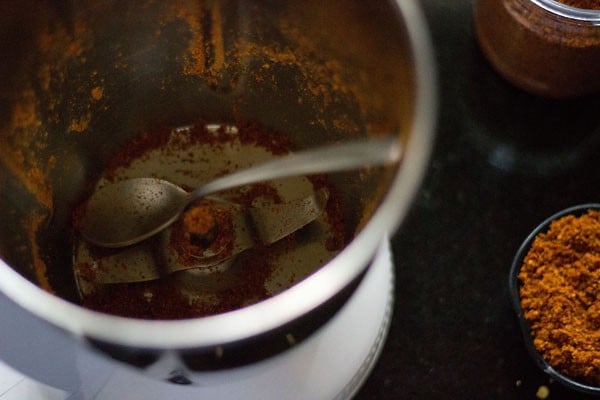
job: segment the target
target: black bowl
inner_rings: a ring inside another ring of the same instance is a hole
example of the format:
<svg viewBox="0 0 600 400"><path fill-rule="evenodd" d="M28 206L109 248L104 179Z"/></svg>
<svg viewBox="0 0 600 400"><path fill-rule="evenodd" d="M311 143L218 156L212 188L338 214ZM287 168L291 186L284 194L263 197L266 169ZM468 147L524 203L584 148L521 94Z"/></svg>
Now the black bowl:
<svg viewBox="0 0 600 400"><path fill-rule="evenodd" d="M546 232L552 222L562 217L569 215L573 215L578 216L584 214L591 209L600 210L600 204L596 203L592 203L574 206L563 210L553 215L544 221L530 233L518 250L512 264L509 279L509 290L512 303L520 323L526 346L530 354L540 368L552 378L565 386L590 395L600 396L600 386L593 386L579 382L571 378L566 376L549 365L534 345L529 324L524 315L519 294L519 285L518 275L524 259L537 235L541 233Z"/></svg>

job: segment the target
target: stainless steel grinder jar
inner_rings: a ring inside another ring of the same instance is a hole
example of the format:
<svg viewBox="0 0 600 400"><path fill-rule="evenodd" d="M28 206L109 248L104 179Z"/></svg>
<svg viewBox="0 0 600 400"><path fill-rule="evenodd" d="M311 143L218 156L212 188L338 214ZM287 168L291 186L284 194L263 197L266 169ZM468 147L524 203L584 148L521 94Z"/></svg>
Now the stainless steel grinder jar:
<svg viewBox="0 0 600 400"><path fill-rule="evenodd" d="M12 336L17 349L47 331L73 343L73 349L97 349L115 359L147 371L168 356L176 361L184 380L194 381L197 374L247 365L288 349L292 344L284 338L293 333L296 345L326 322L352 293L384 235L395 230L414 196L426 166L431 145L434 107L434 73L422 17L412 2L396 1L363 2L221 1L124 2L120 1L4 1L0 6L0 50L4 60L0 67L0 288L2 301L12 307L16 321L3 324L2 330L20 330L19 315L28 315L37 327ZM331 258L316 261L311 270L296 274L288 272L294 266L283 263L273 272L295 276L266 299L223 314L179 320L150 320L115 316L82 308L73 271L73 213L113 155L126 144L157 126L183 127L200 120L221 125L253 120L281 135L297 149L343 142L353 138L396 134L404 152L402 162L386 168L369 168L328 177L338 194L350 237L347 244ZM67 362L49 342L43 354L21 354L20 369L27 370L27 363L49 363L54 369ZM171 378L172 366L160 378Z"/></svg>

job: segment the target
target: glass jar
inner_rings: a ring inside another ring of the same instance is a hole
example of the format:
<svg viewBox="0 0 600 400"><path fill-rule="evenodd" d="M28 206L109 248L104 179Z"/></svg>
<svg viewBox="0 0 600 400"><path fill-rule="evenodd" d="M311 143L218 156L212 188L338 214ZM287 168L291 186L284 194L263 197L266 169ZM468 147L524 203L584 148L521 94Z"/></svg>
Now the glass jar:
<svg viewBox="0 0 600 400"><path fill-rule="evenodd" d="M578 8L553 0L478 0L475 7L474 16L476 33L481 49L495 69L510 82L526 91L550 97L561 98L600 92L600 9L590 9ZM584 0L570 1L588 8L592 2Z"/></svg>

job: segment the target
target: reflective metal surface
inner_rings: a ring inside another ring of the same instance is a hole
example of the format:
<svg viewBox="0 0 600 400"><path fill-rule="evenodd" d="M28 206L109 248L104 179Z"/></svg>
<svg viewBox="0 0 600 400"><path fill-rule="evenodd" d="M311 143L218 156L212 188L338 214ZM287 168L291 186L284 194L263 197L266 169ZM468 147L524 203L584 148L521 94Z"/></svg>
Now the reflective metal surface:
<svg viewBox="0 0 600 400"><path fill-rule="evenodd" d="M427 33L417 5L412 2L266 2L262 3L181 1L164 3L8 1L1 5L0 49L6 61L0 68L0 157L0 204L2 211L0 290L16 305L77 341L88 341L114 358L144 368L160 358L163 351L178 352L193 365L193 359L209 360L208 364L196 363L196 370L219 368L229 353L250 344L260 348L294 329L311 325L297 321L325 321L314 314L332 315L356 285L385 234L396 229L409 206L425 170L432 141L435 77ZM133 138L157 125L179 126L199 119L215 121L255 120L283 134L300 149L393 131L403 143L404 158L400 166L343 174L332 178L342 197L346 219L355 237L337 257L291 288L258 304L217 316L170 322L121 318L86 310L78 305L68 248L73 210L85 196L88 184L102 171L113 153Z"/></svg>

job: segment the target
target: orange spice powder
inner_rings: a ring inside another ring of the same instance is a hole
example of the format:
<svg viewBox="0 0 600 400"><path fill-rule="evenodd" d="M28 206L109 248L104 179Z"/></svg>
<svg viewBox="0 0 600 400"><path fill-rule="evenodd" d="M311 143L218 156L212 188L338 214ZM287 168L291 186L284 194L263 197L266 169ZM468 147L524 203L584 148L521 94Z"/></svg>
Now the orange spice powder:
<svg viewBox="0 0 600 400"><path fill-rule="evenodd" d="M31 215L29 219L24 222L24 227L28 237L28 242L32 245L31 252L33 266L38 285L43 289L51 293L55 293L48 279L47 272L47 266L41 256L36 236L38 232L47 221L50 215L38 212Z"/></svg>
<svg viewBox="0 0 600 400"><path fill-rule="evenodd" d="M208 205L199 205L197 206L192 206L184 215L183 220L183 224L187 232L196 235L205 235L215 228L216 224L215 217Z"/></svg>
<svg viewBox="0 0 600 400"><path fill-rule="evenodd" d="M551 224L548 231L537 236L523 263L519 274L521 303L525 317L530 325L535 346L547 362L557 370L568 376L589 384L600 385L600 211L591 210L579 217L571 215L558 219Z"/></svg>
<svg viewBox="0 0 600 400"><path fill-rule="evenodd" d="M90 94L93 100L98 101L101 99L102 99L104 91L103 87L99 86L95 86L97 87L92 88Z"/></svg>
<svg viewBox="0 0 600 400"><path fill-rule="evenodd" d="M170 246L178 253L178 262L187 266L194 265L207 260L204 255L207 250L215 254L219 258L225 258L229 256L235 239L231 212L222 206L207 200L200 200L189 208L184 214L183 218L174 223L170 242Z"/></svg>

